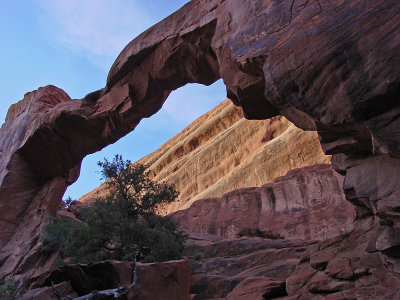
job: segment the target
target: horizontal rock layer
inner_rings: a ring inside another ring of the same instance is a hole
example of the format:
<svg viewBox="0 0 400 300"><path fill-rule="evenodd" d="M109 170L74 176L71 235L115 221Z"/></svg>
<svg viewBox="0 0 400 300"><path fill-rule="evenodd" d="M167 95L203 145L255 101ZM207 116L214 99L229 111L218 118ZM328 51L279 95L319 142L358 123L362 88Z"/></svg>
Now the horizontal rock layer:
<svg viewBox="0 0 400 300"><path fill-rule="evenodd" d="M200 235L191 233L185 253L189 256L191 279L191 293L196 294L199 299L226 299L235 299L235 294L242 292L251 286L251 294L249 290L250 297L241 299L266 299L261 297L255 298L265 294L267 299L277 296L286 296L285 281L294 271L303 253L317 242L302 240L272 240L253 237L223 239L217 236L209 235ZM264 284L253 285L251 281L262 280ZM195 256L202 253L202 258L195 260ZM265 289L265 285L269 285L270 289Z"/></svg>
<svg viewBox="0 0 400 300"><path fill-rule="evenodd" d="M280 116L265 120L244 120L241 109L233 105L229 100L226 100L212 110L199 118L157 150L138 161L149 166L150 176L157 181L164 181L175 185L180 194L178 201L160 208L160 213L170 213L180 209L188 208L191 204L199 199L221 196L225 193L238 188L245 187L260 186L286 174L291 169L330 161L330 157L323 153L316 133L304 131L295 127L291 122ZM96 198L101 198L108 195L105 183L98 188L80 198L81 202L91 202Z"/></svg>
<svg viewBox="0 0 400 300"><path fill-rule="evenodd" d="M283 177L277 178L271 183L258 187L238 189L228 193L219 198L210 198L197 201L188 209L175 212L171 216L174 221L181 228L192 232L213 234L229 238L245 235L263 236L273 238L324 240L351 231L353 227L354 207L345 199L342 188L343 177L335 172L329 164L301 168L293 170Z"/></svg>

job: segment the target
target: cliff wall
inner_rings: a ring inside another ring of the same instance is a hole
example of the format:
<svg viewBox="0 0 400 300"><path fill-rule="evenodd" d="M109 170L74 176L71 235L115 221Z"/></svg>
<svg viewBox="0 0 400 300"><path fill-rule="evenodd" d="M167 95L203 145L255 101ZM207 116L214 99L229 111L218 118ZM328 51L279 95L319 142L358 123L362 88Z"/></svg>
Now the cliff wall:
<svg viewBox="0 0 400 300"><path fill-rule="evenodd" d="M259 236L276 239L283 238L288 239L325 240L349 232L353 229L354 207L345 199L342 188L343 176L338 174L327 164L320 164L289 171L285 176L277 178L272 182L259 187L237 189L225 194L219 198L211 198L199 200L187 209L178 211L172 214L172 218L182 229L197 233L218 235L227 238L232 238L240 236Z"/></svg>
<svg viewBox="0 0 400 300"><path fill-rule="evenodd" d="M240 108L233 105L230 100L226 100L212 110L197 119L185 129L163 145L158 150L137 161L149 166L150 175L154 180L167 182L175 185L180 194L178 200L160 209L160 213L171 213L177 210L187 208L197 200L212 197L218 197L236 188L259 186L269 182L276 178L284 175L292 169L315 164L330 162L330 156L325 155L320 147L318 137L315 132L307 132L297 128L285 118L280 116L265 120L246 120ZM97 197L104 197L107 193L105 184L80 198L81 202L91 202Z"/></svg>

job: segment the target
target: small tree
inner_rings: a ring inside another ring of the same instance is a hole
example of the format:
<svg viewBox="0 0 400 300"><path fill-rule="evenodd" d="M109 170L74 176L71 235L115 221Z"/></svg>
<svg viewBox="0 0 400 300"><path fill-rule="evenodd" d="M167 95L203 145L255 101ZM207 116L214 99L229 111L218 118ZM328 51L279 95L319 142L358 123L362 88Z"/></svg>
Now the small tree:
<svg viewBox="0 0 400 300"><path fill-rule="evenodd" d="M182 232L178 231L175 224L168 218L159 216L154 213L157 205L174 201L177 197L177 193L173 186L167 184L154 182L149 178L145 166L140 164L131 165L131 161L124 161L120 155L116 155L112 162L106 161L97 163L101 168L102 179L105 179L110 190L110 195L104 199L98 199L88 211L85 217L85 224L71 224L70 230L63 230L64 238L60 239L60 255L71 258L71 262L92 262L105 259L155 261L163 261L180 258L184 249L185 238ZM48 226L61 226L53 221L53 225L49 224L43 230L51 240L47 242L45 233L42 239L43 245L47 245L54 249L54 237L51 233L58 230L49 229Z"/></svg>
<svg viewBox="0 0 400 300"><path fill-rule="evenodd" d="M65 208L69 208L71 206L72 202L76 201L74 200L69 196L64 200L65 204Z"/></svg>
<svg viewBox="0 0 400 300"><path fill-rule="evenodd" d="M138 215L143 215L149 213L153 213L157 205L174 201L178 195L173 185L161 184L151 180L144 164L133 164L128 160L124 161L121 155L116 155L111 163L106 159L102 162L97 163L102 169L101 171L102 179L106 180L108 188L112 191L113 195L107 198L106 202L111 203L122 212L131 217Z"/></svg>
<svg viewBox="0 0 400 300"><path fill-rule="evenodd" d="M16 299L16 298L18 291L18 283L11 278L8 278L4 279L0 279L0 299L5 300L11 300Z"/></svg>

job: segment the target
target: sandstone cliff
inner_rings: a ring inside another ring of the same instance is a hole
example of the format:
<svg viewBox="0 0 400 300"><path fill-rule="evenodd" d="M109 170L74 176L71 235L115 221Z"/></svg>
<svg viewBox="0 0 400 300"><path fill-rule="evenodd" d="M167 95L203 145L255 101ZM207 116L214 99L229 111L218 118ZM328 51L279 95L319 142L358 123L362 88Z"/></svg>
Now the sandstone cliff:
<svg viewBox="0 0 400 300"><path fill-rule="evenodd" d="M349 232L353 229L354 210L353 205L346 201L342 189L343 177L335 172L330 165L322 164L293 170L269 183L260 187L244 188L232 191L219 198L202 199L192 204L190 208L172 213L173 220L183 229L198 233L218 235L227 238L231 238L243 235L263 236L269 238L276 238L315 240L325 240Z"/></svg>
<svg viewBox="0 0 400 300"><path fill-rule="evenodd" d="M164 181L175 185L180 194L178 201L160 209L160 213L168 213L187 208L197 200L212 197L218 197L234 189L245 187L260 186L286 174L290 169L321 163L330 162L330 157L323 153L316 133L303 131L281 116L265 120L246 120L240 108L234 106L229 100L226 100L212 110L199 118L177 135L154 152L138 161L149 166L150 174L156 181ZM92 201L97 197L101 197L107 194L105 184L80 198L81 202Z"/></svg>

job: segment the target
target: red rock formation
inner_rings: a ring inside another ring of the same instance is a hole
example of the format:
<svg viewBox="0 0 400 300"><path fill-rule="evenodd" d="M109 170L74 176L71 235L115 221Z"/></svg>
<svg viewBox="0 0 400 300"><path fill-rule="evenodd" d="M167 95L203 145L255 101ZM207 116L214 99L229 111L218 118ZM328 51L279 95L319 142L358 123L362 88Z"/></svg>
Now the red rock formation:
<svg viewBox="0 0 400 300"><path fill-rule="evenodd" d="M22 295L19 299L22 300L59 300L54 293L53 287L43 287L41 288L33 289L28 291ZM72 288L69 283L65 282L61 282L63 283L55 284L54 287L59 295L63 295L65 297L69 296L73 299L77 297L78 297L78 295Z"/></svg>
<svg viewBox="0 0 400 300"><path fill-rule="evenodd" d="M80 296L88 294L95 290L103 290L116 288L122 286L128 286L133 282L132 262L110 261L96 263L87 265L82 264L65 266L50 273L46 278L43 284L44 287L32 290L23 296L23 299L38 300L42 300L41 296L50 294L48 299L58 299L49 293L52 290L49 288L52 283L62 285L69 281L70 293ZM161 263L142 264L138 262L137 271L137 282L131 291L127 295L127 299L148 300L158 299L163 300L178 299L189 300L190 276L189 265L187 261L182 260L180 261L172 261Z"/></svg>
<svg viewBox="0 0 400 300"><path fill-rule="evenodd" d="M70 101L65 93L54 87L42 88L26 95L22 101L12 107L1 130L0 216L2 236L0 240L0 277L39 269L36 247L37 234L46 215L55 212L66 186L76 179L80 163L83 157L115 141L132 130L142 118L154 114L162 105L171 91L189 82L209 84L222 77L227 87L228 97L243 108L246 117L258 119L282 114L299 127L318 131L325 154L333 154L333 166L345 176L344 186L347 199L356 204L359 219L373 214L394 231L396 236L399 232L400 188L398 173L400 166L400 110L398 98L400 93L400 5L399 1L371 0L306 1L304 6L293 0L275 1L254 0L250 3L238 0L193 0L178 11L140 35L123 50L110 71L105 88L90 94L81 100ZM397 256L391 251L400 245L398 239L391 239L392 246L377 247L377 251L386 255L396 264Z"/></svg>
<svg viewBox="0 0 400 300"><path fill-rule="evenodd" d="M68 212L71 212L77 219L82 220L84 216L85 212L89 207L89 206L79 201L73 201L68 209Z"/></svg>
<svg viewBox="0 0 400 300"><path fill-rule="evenodd" d="M353 228L354 208L344 197L342 186L343 177L332 170L331 166L324 164L292 170L286 176L275 179L272 183L261 186L263 187L245 188L232 191L219 198L214 198L199 200L192 204L190 208L176 212L171 215L173 220L183 229L198 233L207 233L231 238L240 235L259 235L272 238L323 240L351 231Z"/></svg>
<svg viewBox="0 0 400 300"><path fill-rule="evenodd" d="M278 281L268 278L260 276L247 278L238 285L227 295L226 300L239 300L244 299L261 300L274 298L286 295L285 281Z"/></svg>
<svg viewBox="0 0 400 300"><path fill-rule="evenodd" d="M197 295L199 299L225 298L228 294L232 297L245 292L251 295L267 294L267 298L273 296L277 297L287 295L284 286L285 280L292 274L303 252L317 242L301 240L274 240L258 238L222 239L216 236L190 234L186 254L192 256L199 252L203 254L204 258L200 260L190 260L191 278L191 292ZM259 282L262 277L264 284L252 285L254 278ZM254 299L250 297L241 299Z"/></svg>
<svg viewBox="0 0 400 300"><path fill-rule="evenodd" d="M398 275L399 267L397 260L393 258L393 252L397 253L394 257L398 257L398 247L391 247L390 242L395 240L386 236L387 232L393 231L393 227L380 225L376 219L370 217L356 222L354 231L345 235L334 238L310 247L303 255L300 263L293 274L286 280L287 293L295 299L309 299L313 297L327 296L323 299L398 299L400 295L400 279ZM383 248L379 247L381 240L385 240ZM378 248L387 250L380 253Z"/></svg>
<svg viewBox="0 0 400 300"><path fill-rule="evenodd" d="M245 120L240 108L234 106L229 100L225 100L213 109L197 119L182 131L154 152L137 161L147 165L151 178L157 181L164 181L175 186L179 194L177 201L158 208L158 213L165 214L187 208L194 202L200 199L221 196L225 193L241 187L247 187L260 186L286 174L291 169L322 163L330 163L330 156L325 155L320 146L317 133L299 129L281 115L265 120ZM106 197L108 193L106 183L78 199L82 202L91 203L94 199Z"/></svg>

